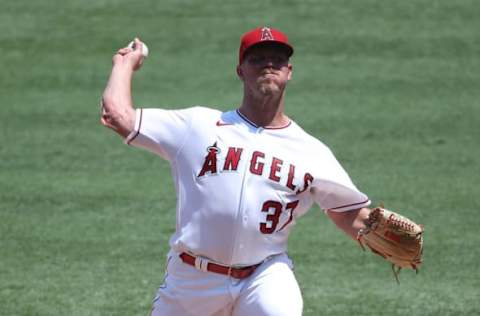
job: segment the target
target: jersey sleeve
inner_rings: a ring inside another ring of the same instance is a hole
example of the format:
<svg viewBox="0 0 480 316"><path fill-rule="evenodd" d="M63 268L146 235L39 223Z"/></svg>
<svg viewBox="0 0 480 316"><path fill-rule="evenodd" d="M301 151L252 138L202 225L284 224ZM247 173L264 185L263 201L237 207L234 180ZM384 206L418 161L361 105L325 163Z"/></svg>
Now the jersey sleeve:
<svg viewBox="0 0 480 316"><path fill-rule="evenodd" d="M351 180L347 173L328 148L324 153L322 153L321 165L323 165L322 171L315 175L312 184L312 194L315 201L322 209L341 212L346 211L353 210L369 206L371 203L368 196L358 190Z"/></svg>
<svg viewBox="0 0 480 316"><path fill-rule="evenodd" d="M136 110L135 130L126 137L124 142L129 145L145 149L156 154L169 161L175 158L187 138L193 116L195 112L195 108L179 110L170 110L150 108L141 108Z"/></svg>

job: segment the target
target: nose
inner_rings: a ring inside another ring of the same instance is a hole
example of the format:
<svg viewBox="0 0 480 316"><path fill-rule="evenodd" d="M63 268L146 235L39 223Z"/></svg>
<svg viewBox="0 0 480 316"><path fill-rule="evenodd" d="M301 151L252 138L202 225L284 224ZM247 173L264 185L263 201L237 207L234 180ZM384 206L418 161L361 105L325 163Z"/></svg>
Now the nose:
<svg viewBox="0 0 480 316"><path fill-rule="evenodd" d="M261 68L263 69L267 68L272 69L278 69L279 67L278 62L277 64L273 58L264 58L264 59L261 64Z"/></svg>
<svg viewBox="0 0 480 316"><path fill-rule="evenodd" d="M272 58L266 58L265 62L264 63L264 67L273 68L275 64Z"/></svg>

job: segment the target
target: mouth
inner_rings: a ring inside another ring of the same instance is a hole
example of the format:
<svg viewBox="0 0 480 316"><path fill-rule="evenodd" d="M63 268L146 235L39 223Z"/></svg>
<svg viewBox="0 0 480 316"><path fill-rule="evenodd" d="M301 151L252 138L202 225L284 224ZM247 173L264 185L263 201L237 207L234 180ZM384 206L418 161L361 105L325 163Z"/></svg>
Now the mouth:
<svg viewBox="0 0 480 316"><path fill-rule="evenodd" d="M260 73L263 75L265 75L272 74L272 75L276 74L276 72L271 70L264 70Z"/></svg>
<svg viewBox="0 0 480 316"><path fill-rule="evenodd" d="M273 72L263 72L260 74L260 78L272 78L277 76L277 74Z"/></svg>

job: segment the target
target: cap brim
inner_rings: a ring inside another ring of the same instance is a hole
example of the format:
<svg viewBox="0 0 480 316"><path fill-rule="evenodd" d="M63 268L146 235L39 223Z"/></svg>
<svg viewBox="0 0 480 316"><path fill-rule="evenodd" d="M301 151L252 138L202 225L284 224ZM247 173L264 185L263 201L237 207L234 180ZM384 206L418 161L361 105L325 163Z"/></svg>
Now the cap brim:
<svg viewBox="0 0 480 316"><path fill-rule="evenodd" d="M251 49L256 47L263 46L274 46L284 50L287 54L288 58L292 56L294 51L292 46L284 42L277 41L273 40L266 40L254 44L248 47L243 53L243 60L245 57Z"/></svg>

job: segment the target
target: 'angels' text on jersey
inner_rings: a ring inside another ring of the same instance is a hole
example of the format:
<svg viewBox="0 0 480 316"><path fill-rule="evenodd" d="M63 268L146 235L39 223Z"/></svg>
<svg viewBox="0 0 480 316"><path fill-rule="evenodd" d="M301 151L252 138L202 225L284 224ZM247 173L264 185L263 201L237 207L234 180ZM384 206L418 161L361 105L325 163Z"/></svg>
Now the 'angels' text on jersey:
<svg viewBox="0 0 480 316"><path fill-rule="evenodd" d="M288 175L286 179L281 178L282 169L285 168L283 160L276 157L272 156L269 170L264 170L266 154L261 151L254 150L250 158L249 171L250 173L261 176L266 176L269 180L283 184L288 188L298 194L306 191L313 180L313 176L308 172L304 174L302 185L296 185L293 183L295 176L295 164L288 164ZM209 174L216 174L227 171L237 171L238 165L244 151L244 148L228 147L227 153L224 158L224 163L220 166L218 166L218 155L222 152L215 142L213 145L207 147L207 154L201 170L198 174L198 177L202 177Z"/></svg>

